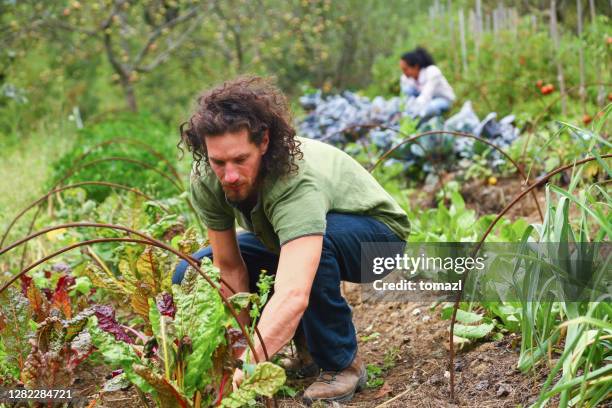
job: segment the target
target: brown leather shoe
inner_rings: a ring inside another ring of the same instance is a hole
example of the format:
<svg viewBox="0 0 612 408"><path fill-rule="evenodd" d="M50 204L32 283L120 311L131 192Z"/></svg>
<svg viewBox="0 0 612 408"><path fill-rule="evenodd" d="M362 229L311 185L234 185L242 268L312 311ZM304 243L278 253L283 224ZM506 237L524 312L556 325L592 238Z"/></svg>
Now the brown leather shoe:
<svg viewBox="0 0 612 408"><path fill-rule="evenodd" d="M346 402L352 399L355 393L359 391L365 387L367 380L367 375L365 367L358 354L351 364L343 370L339 371L322 371L316 381L305 390L303 397L304 402L309 405L317 400L326 401Z"/></svg>

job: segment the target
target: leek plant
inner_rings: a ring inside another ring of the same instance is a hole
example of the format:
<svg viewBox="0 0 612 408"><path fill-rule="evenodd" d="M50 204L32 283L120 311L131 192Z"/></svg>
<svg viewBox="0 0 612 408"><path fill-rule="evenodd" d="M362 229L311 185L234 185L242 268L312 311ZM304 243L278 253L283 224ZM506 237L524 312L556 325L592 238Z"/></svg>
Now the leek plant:
<svg viewBox="0 0 612 408"><path fill-rule="evenodd" d="M612 297L606 292L592 292L587 296L574 293L578 289L551 282L544 284L545 289L552 288L556 298L537 301L540 294L532 292L542 288L541 276L542 262L524 262L525 268L520 318L522 337L521 351L518 366L523 371L528 371L543 361L548 361L551 370L534 407L544 407L550 399L558 395L560 407L577 406L593 406L610 397L612 386L612 322ZM540 225L532 225L525 233L523 243L533 242L543 244L545 258L565 271L573 281L598 285L610 279L610 264L609 253L602 263L596 262L597 243L609 240L611 225L609 208L612 201L605 185L593 184L579 190L578 186L582 171L578 169L573 176L567 190L554 186L548 186L546 190L547 207L544 222ZM574 205L579 215L570 221L570 208ZM561 355L557 358L552 357L557 348ZM559 198L554 204L553 197Z"/></svg>

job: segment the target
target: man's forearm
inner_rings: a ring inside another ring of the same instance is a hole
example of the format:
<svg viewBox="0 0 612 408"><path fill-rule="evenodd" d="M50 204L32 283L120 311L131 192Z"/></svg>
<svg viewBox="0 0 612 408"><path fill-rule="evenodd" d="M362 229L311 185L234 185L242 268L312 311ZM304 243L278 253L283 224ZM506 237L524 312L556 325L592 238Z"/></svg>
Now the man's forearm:
<svg viewBox="0 0 612 408"><path fill-rule="evenodd" d="M209 228L208 235L213 252L213 264L220 269L222 279L237 292L248 292L249 286L249 279L246 266L241 256L238 245L235 231L233 228L228 230L218 231ZM222 288L226 296L231 296L233 292L229 290L225 284Z"/></svg>
<svg viewBox="0 0 612 408"><path fill-rule="evenodd" d="M320 259L323 236L316 235L298 238L287 243L282 247L274 286L274 294L265 307L257 326L265 344L269 358L290 341L308 305L308 301L314 279ZM256 352L261 361L264 357L263 349L257 337L255 343Z"/></svg>
<svg viewBox="0 0 612 408"><path fill-rule="evenodd" d="M218 266L221 272L221 277L234 291L239 292L249 292L249 279L247 270L244 264L243 265L232 267L234 268L229 268L221 266ZM233 293L224 283L222 286L226 296L231 296Z"/></svg>
<svg viewBox="0 0 612 408"><path fill-rule="evenodd" d="M271 357L281 349L286 344L291 340L294 333L307 306L307 299L301 299L289 294L275 293L270 299L266 306L258 323L257 327L265 343L266 349L269 357ZM258 337L255 337L255 349L260 361L265 359L262 346Z"/></svg>

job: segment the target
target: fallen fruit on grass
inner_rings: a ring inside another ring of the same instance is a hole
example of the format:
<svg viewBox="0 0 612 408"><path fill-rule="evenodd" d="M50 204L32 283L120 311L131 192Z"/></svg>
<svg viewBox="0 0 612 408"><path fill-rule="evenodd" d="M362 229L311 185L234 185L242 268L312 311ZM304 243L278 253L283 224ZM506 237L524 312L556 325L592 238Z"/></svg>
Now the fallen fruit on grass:
<svg viewBox="0 0 612 408"><path fill-rule="evenodd" d="M488 184L491 185L496 185L498 180L497 179L496 177L492 176L488 178Z"/></svg>
<svg viewBox="0 0 612 408"><path fill-rule="evenodd" d="M582 121L584 125L588 125L593 119L594 118L590 115L585 113L582 118Z"/></svg>
<svg viewBox="0 0 612 408"><path fill-rule="evenodd" d="M610 92L607 97L609 102L610 100L612 103L612 92Z"/></svg>
<svg viewBox="0 0 612 408"><path fill-rule="evenodd" d="M537 81L536 84L536 85L538 88L542 88L543 84L543 79L542 81L541 79Z"/></svg>

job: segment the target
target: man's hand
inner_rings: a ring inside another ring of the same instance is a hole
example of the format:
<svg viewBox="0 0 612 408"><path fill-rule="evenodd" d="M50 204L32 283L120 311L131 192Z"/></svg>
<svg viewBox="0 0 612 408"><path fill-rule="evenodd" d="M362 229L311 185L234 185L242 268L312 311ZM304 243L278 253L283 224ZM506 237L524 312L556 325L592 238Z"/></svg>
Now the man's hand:
<svg viewBox="0 0 612 408"><path fill-rule="evenodd" d="M244 374L242 370L240 369L236 369L234 373L232 382L233 386L233 390L236 391L244 379Z"/></svg>

